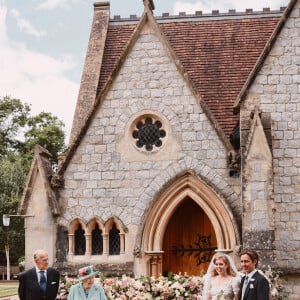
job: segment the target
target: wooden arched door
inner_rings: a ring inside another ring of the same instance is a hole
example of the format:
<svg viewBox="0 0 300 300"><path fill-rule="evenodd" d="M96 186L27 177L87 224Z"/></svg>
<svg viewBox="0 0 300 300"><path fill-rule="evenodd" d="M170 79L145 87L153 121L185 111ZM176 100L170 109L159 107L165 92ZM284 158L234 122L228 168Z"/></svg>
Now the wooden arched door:
<svg viewBox="0 0 300 300"><path fill-rule="evenodd" d="M216 248L217 250L217 242L215 232L209 219L201 207L190 198L186 198L177 208L170 220L165 231L163 243L163 274L165 275L169 272L177 274L179 273L198 276L204 274L206 271Z"/></svg>

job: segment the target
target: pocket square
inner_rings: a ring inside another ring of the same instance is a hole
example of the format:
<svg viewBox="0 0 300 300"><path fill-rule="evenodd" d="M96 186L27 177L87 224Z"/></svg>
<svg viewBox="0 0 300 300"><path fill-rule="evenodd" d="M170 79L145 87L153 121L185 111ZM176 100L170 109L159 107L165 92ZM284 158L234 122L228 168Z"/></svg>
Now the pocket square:
<svg viewBox="0 0 300 300"><path fill-rule="evenodd" d="M51 285L53 285L57 283L58 282L51 282Z"/></svg>
<svg viewBox="0 0 300 300"><path fill-rule="evenodd" d="M253 289L254 287L254 285L252 284L250 284L250 289Z"/></svg>

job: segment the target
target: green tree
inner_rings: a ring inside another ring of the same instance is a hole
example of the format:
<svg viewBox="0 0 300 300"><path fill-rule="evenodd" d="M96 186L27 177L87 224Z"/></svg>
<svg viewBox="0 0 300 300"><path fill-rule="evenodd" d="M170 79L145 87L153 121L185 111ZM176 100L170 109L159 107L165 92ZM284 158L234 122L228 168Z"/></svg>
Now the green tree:
<svg viewBox="0 0 300 300"><path fill-rule="evenodd" d="M4 213L17 214L19 205L25 182L33 155L33 147L37 144L47 149L52 155L52 163L54 167L57 163L57 154L66 150L64 141L65 135L63 129L64 123L50 113L43 112L35 116L30 116L31 108L28 104L23 104L19 99L15 99L8 97L4 97L0 99L0 214L0 218ZM24 220L20 218L11 218L11 223L8 230L3 225L1 219L0 234L0 264L5 263L4 244L4 238L8 235L11 247L10 252L11 264L17 264L20 257L24 255Z"/></svg>
<svg viewBox="0 0 300 300"><path fill-rule="evenodd" d="M19 150L23 143L20 139L22 133L21 129L25 127L27 122L27 117L30 111L30 106L22 103L19 99L12 99L9 97L4 97L2 100L0 97L0 156L6 155L8 152L13 151Z"/></svg>
<svg viewBox="0 0 300 300"><path fill-rule="evenodd" d="M43 112L38 115L29 118L27 123L28 129L25 134L25 153L29 153L33 148L37 144L47 149L52 155L52 160L55 164L57 162L58 156L57 158L58 153L65 151L66 149L64 142L65 136L64 131L61 129L64 127L64 123L54 116L49 113Z"/></svg>
<svg viewBox="0 0 300 300"><path fill-rule="evenodd" d="M51 113L43 112L35 116L30 116L31 108L28 104L23 104L19 99L15 99L8 97L3 97L0 101L0 158L11 152L24 155L27 160L32 158L32 149L37 144L47 149L52 155L54 165L57 161L57 154L66 150L66 146L64 141L65 137L64 128L64 123Z"/></svg>
<svg viewBox="0 0 300 300"><path fill-rule="evenodd" d="M8 212L11 214L17 214L20 197L21 196L26 176L26 170L23 165L23 160L21 156L16 154L10 154L5 157L0 157L0 211L1 217ZM0 245L4 245L6 237L8 237L11 250L10 251L11 264L17 264L18 258L24 254L24 221L20 218L12 218L9 228L5 228L1 223L0 232ZM0 252L0 263L1 265L5 264L5 256L4 247L1 247Z"/></svg>

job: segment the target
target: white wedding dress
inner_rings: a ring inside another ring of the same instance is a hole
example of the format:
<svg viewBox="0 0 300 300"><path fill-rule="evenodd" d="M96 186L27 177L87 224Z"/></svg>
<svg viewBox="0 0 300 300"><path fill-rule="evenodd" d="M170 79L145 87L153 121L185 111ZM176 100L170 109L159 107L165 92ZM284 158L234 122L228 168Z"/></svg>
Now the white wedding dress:
<svg viewBox="0 0 300 300"><path fill-rule="evenodd" d="M224 284L220 285L215 283L214 277L207 277L206 280L206 284L205 282L206 289L205 293L209 293L212 300L233 300L234 298L234 294L238 294L239 290L240 282L240 277L232 277Z"/></svg>

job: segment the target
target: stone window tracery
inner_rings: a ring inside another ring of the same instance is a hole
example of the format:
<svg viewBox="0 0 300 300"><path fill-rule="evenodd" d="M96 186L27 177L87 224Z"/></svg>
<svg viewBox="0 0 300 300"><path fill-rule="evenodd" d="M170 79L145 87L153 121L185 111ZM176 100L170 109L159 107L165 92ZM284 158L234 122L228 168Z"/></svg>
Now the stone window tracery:
<svg viewBox="0 0 300 300"><path fill-rule="evenodd" d="M132 137L136 140L136 146L139 148L143 148L144 146L146 151L150 151L154 150L154 147L159 148L162 146L163 142L163 138L166 137L166 131L162 128L163 126L162 122L153 116L149 116L141 118L136 122L135 127L132 133Z"/></svg>
<svg viewBox="0 0 300 300"><path fill-rule="evenodd" d="M99 225L96 223L95 227L92 232L92 255L99 255L103 254L103 241L102 230L99 229Z"/></svg>
<svg viewBox="0 0 300 300"><path fill-rule="evenodd" d="M77 230L75 232L75 255L84 255L86 250L86 244L85 235L84 237L85 232L82 228L81 224L78 224Z"/></svg>
<svg viewBox="0 0 300 300"><path fill-rule="evenodd" d="M117 228L115 222L109 232L109 255L119 255L120 253L120 232Z"/></svg>
<svg viewBox="0 0 300 300"><path fill-rule="evenodd" d="M96 256L120 255L125 253L125 233L123 228L119 220L114 217L107 221L105 225L96 218L93 219L88 222L86 226L79 218L74 220L70 224L68 234L69 254L69 258L72 259L73 255L78 256L83 256L90 257L91 255Z"/></svg>

